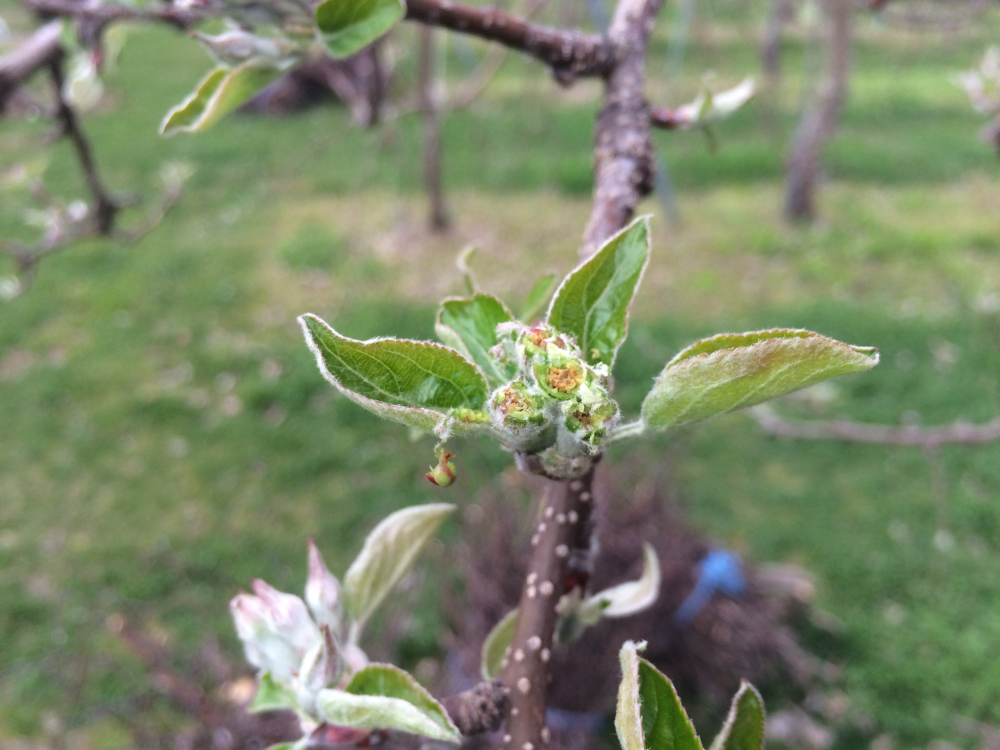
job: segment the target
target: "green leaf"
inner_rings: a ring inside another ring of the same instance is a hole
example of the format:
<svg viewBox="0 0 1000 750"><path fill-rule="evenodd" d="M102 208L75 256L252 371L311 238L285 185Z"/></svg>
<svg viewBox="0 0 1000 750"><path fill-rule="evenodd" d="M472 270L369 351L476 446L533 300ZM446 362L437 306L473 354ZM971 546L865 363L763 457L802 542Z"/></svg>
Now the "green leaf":
<svg viewBox="0 0 1000 750"><path fill-rule="evenodd" d="M558 280L556 274L552 273L544 276L537 281L528 293L519 319L527 324L531 324L541 312L546 302L554 290Z"/></svg>
<svg viewBox="0 0 1000 750"><path fill-rule="evenodd" d="M367 730L390 729L423 736L433 739L448 742L459 742L460 735L443 730L436 721L408 701L398 698L378 696L356 695L340 690L326 689L317 693L316 704L318 713L323 720L335 725Z"/></svg>
<svg viewBox="0 0 1000 750"><path fill-rule="evenodd" d="M478 368L455 351L434 343L392 339L374 339L363 342L343 337L314 315L308 314L299 317L307 342L316 357L320 370L333 385L358 404L381 417L432 432L446 419L439 409L463 408L482 409L487 397L487 383Z"/></svg>
<svg viewBox="0 0 1000 750"><path fill-rule="evenodd" d="M178 133L194 133L204 131L226 114L244 103L282 74L283 70L250 62L231 69L220 67L213 70L200 82L194 92L181 104L169 111L161 124L160 133L169 136Z"/></svg>
<svg viewBox="0 0 1000 750"><path fill-rule="evenodd" d="M502 670L502 663L505 657L506 651L513 641L519 609L514 609L507 613L493 628L483 642L481 653L481 671L484 679L490 680L498 676Z"/></svg>
<svg viewBox="0 0 1000 750"><path fill-rule="evenodd" d="M326 0L317 6L315 14L317 25L322 33L324 44L331 55L336 58L345 58L354 54L389 31L405 14L405 6L401 0Z"/></svg>
<svg viewBox="0 0 1000 750"><path fill-rule="evenodd" d="M270 673L266 672L260 675L256 695L248 707L249 712L258 712L285 709L298 709L298 703L293 692L273 679Z"/></svg>
<svg viewBox="0 0 1000 750"><path fill-rule="evenodd" d="M266 750L304 750L308 745L308 737L304 737L296 742L290 742L280 743L269 746Z"/></svg>
<svg viewBox="0 0 1000 750"><path fill-rule="evenodd" d="M764 741L765 723L765 712L762 698L754 687L748 682L743 680L737 693L734 698L724 726L712 744L710 750L762 750Z"/></svg>
<svg viewBox="0 0 1000 750"><path fill-rule="evenodd" d="M702 750L702 745L690 721L670 680L646 660L638 656L639 645L629 641L624 644L620 652L620 658L623 676L619 689L615 726L623 750Z"/></svg>
<svg viewBox="0 0 1000 750"><path fill-rule="evenodd" d="M489 349L497 344L496 328L499 324L513 321L513 315L499 299L490 295L480 293L468 298L444 300L438 312L435 330L441 340L477 364L491 381L496 385L509 381L514 374L504 372L497 361L489 353Z"/></svg>
<svg viewBox="0 0 1000 750"><path fill-rule="evenodd" d="M354 695L387 697L404 701L414 707L425 717L437 726L437 734L430 734L426 731L417 732L424 735L451 741L459 741L460 734L441 704L428 693L410 674L392 665L382 664L372 664L358 671L344 690ZM406 731L414 731L401 727L384 727L402 729Z"/></svg>
<svg viewBox="0 0 1000 750"><path fill-rule="evenodd" d="M777 329L740 334L722 334L697 342L683 351L667 364L642 404L642 420L651 427L661 428L693 422L732 410L760 403L835 376L865 371L878 364L878 350L871 347L856 347L804 330Z"/></svg>
<svg viewBox="0 0 1000 750"><path fill-rule="evenodd" d="M579 266L564 279L549 307L547 322L559 331L574 335L586 361L592 364L603 362L611 367L617 351L627 334L628 311L649 258L650 247L649 228L649 217L641 217L605 243L594 256Z"/></svg>
<svg viewBox="0 0 1000 750"><path fill-rule="evenodd" d="M360 624L365 620L409 569L419 553L447 516L455 510L455 505L436 503L405 508L392 514L381 522L366 538L363 548L346 573L343 586L345 606L349 614Z"/></svg>

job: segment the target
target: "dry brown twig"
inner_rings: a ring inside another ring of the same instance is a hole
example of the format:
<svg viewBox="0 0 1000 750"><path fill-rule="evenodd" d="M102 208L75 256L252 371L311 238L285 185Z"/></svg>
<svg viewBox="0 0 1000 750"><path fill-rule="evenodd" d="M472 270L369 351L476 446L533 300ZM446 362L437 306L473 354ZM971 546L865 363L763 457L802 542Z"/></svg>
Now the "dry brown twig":
<svg viewBox="0 0 1000 750"><path fill-rule="evenodd" d="M914 425L894 426L861 423L849 420L794 420L781 417L769 406L761 405L747 411L766 435L787 439L832 440L889 445L910 446L933 449L946 444L982 444L1000 440L1000 416L983 424L973 424L958 422L948 425L926 427Z"/></svg>

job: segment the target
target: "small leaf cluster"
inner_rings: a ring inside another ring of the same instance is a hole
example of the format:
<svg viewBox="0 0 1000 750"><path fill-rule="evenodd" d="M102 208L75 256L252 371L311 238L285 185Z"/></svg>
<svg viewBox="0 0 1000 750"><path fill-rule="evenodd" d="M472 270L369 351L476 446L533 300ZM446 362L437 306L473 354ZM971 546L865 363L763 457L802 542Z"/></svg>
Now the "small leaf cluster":
<svg viewBox="0 0 1000 750"><path fill-rule="evenodd" d="M290 709L297 713L305 736L299 746L333 736L360 741L376 730L398 730L444 741L458 741L459 733L442 706L406 672L389 664L371 664L359 644L364 623L410 568L417 555L454 507L445 503L408 507L389 516L372 531L345 576L343 587L326 567L316 547L310 541L308 578L303 598L277 591L261 580L253 581L253 594L241 593L229 605L249 662L260 670L258 692L250 708L255 711Z"/></svg>
<svg viewBox="0 0 1000 750"><path fill-rule="evenodd" d="M326 0L315 7L309 0L272 0L250 4L237 0L215 0L205 5L211 14L223 19L231 27L217 36L196 32L192 34L218 65L196 87L188 98L168 112L161 125L161 134L194 133L206 130L226 114L240 106L281 75L315 54L327 53L336 58L350 57L388 32L406 14L402 0Z"/></svg>
<svg viewBox="0 0 1000 750"><path fill-rule="evenodd" d="M625 423L610 390L610 375L617 351L627 336L629 311L650 256L649 218L641 217L609 240L589 259L578 266L558 286L542 321L518 320L500 299L476 290L464 256L459 264L474 290L470 297L445 299L438 312L435 330L443 344L387 338L358 341L343 336L315 315L305 314L299 320L323 376L347 397L381 417L446 438L478 433L490 434L510 450L538 460L522 464L555 479L582 477L608 444L652 430L678 426L765 401L834 376L867 370L878 362L877 349L848 345L806 330L780 329L714 336L691 345L669 361L644 400L639 420ZM531 293L551 288L551 280L543 280Z"/></svg>
<svg viewBox="0 0 1000 750"><path fill-rule="evenodd" d="M682 705L672 682L638 653L645 645L626 641L619 654L623 676L619 688L615 726L622 750L704 750L703 745ZM734 699L723 727L710 746L710 750L762 750L764 738L765 716L763 702L758 692L749 682L743 681Z"/></svg>
<svg viewBox="0 0 1000 750"><path fill-rule="evenodd" d="M644 568L639 579L614 586L587 597L582 596L578 587L563 595L557 605L558 618L555 633L555 641L559 644L568 644L582 636L586 629L596 624L603 618L622 618L641 612L654 604L659 595L661 580L659 561L651 544L643 543ZM492 679L501 673L508 650L513 640L515 627L519 610L514 608L493 627L483 644L481 654L481 671L484 679Z"/></svg>

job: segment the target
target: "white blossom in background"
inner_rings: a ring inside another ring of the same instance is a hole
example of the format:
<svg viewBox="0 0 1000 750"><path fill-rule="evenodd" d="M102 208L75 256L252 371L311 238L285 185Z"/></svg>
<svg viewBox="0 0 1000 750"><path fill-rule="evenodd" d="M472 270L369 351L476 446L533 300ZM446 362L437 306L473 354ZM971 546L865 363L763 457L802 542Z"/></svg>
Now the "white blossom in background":
<svg viewBox="0 0 1000 750"><path fill-rule="evenodd" d="M88 50L82 50L73 55L70 59L62 93L64 98L74 109L83 112L93 109L99 102L104 92L104 87L100 77L94 53Z"/></svg>
<svg viewBox="0 0 1000 750"><path fill-rule="evenodd" d="M230 603L231 613L248 662L259 670L257 695L248 708L252 711L291 709L297 713L305 737L293 747L304 747L313 739L319 744L363 740L376 731L395 729L450 742L458 741L458 731L442 706L410 675L392 665L371 663L358 644L365 620L412 566L413 560L445 518L454 511L454 506L440 503L405 508L390 515L367 536L362 550L346 573L343 585L327 568L316 546L309 541L308 574L303 597L282 592L261 580L252 580L252 593L240 592Z"/></svg>

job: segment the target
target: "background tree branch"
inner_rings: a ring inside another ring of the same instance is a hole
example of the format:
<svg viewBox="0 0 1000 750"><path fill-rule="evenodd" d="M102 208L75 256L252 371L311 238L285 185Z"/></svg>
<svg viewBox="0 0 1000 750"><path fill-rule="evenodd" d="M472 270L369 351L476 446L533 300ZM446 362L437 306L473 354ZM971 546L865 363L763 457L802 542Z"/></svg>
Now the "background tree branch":
<svg viewBox="0 0 1000 750"><path fill-rule="evenodd" d="M956 423L932 427L912 426L892 426L860 423L849 420L789 420L778 415L769 407L763 404L748 411L751 416L765 433L771 436L790 439L833 440L878 444L915 446L925 448L934 448L946 444L980 444L1000 440L1000 416L983 424Z"/></svg>
<svg viewBox="0 0 1000 750"><path fill-rule="evenodd" d="M599 35L556 29L534 24L495 8L483 8L465 5L447 0L408 0L407 4L406 19L480 37L523 52L550 67L560 82L567 84L582 76L605 76L616 68L616 47L612 39Z"/></svg>

